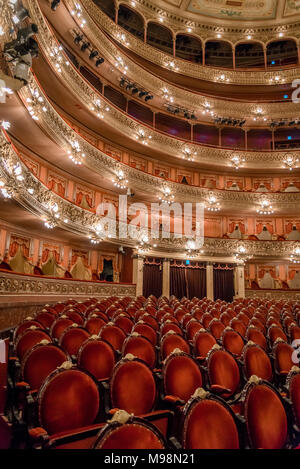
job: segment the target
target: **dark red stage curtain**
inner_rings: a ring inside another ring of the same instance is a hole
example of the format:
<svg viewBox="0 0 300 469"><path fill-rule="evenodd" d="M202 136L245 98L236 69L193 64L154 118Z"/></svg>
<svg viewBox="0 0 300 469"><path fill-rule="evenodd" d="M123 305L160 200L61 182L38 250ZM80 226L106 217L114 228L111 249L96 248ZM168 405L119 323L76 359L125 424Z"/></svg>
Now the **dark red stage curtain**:
<svg viewBox="0 0 300 469"><path fill-rule="evenodd" d="M145 259L143 271L143 296L146 298L151 295L153 295L158 299L162 294L162 265L161 260L158 260L149 258Z"/></svg>
<svg viewBox="0 0 300 469"><path fill-rule="evenodd" d="M184 261L178 261L174 260L176 261L171 262L170 269L170 295L174 295L180 299L185 296L190 299L194 298L192 297L202 298L206 296L206 269L204 265L197 262L191 262L187 266Z"/></svg>
<svg viewBox="0 0 300 469"><path fill-rule="evenodd" d="M219 264L214 266L213 272L214 290L214 300L220 299L228 302L232 302L235 293L234 286L234 266L230 264Z"/></svg>

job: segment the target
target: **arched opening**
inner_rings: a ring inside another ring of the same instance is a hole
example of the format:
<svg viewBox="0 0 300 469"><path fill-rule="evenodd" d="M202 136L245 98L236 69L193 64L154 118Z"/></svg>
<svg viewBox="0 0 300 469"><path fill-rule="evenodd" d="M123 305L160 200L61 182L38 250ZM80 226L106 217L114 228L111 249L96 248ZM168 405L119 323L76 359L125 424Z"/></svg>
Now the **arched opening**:
<svg viewBox="0 0 300 469"><path fill-rule="evenodd" d="M299 148L300 146L300 129L298 128L280 128L275 130L274 134L275 150L286 149Z"/></svg>
<svg viewBox="0 0 300 469"><path fill-rule="evenodd" d="M241 43L236 46L235 51L235 64L236 68L264 68L264 52L262 44L258 43Z"/></svg>
<svg viewBox="0 0 300 469"><path fill-rule="evenodd" d="M189 61L202 64L203 56L202 46L202 42L198 39L192 36L181 34L176 35L176 56Z"/></svg>
<svg viewBox="0 0 300 469"><path fill-rule="evenodd" d="M158 49L173 55L173 37L171 31L167 28L156 23L150 22L147 27L147 43L152 46Z"/></svg>
<svg viewBox="0 0 300 469"><path fill-rule="evenodd" d="M150 108L147 107L135 101L129 101L128 104L128 114L140 121L152 126L153 124L153 113Z"/></svg>
<svg viewBox="0 0 300 469"><path fill-rule="evenodd" d="M130 9L123 5L120 5L118 13L118 24L132 34L140 39L144 39L144 21L142 17L134 11Z"/></svg>
<svg viewBox="0 0 300 469"><path fill-rule="evenodd" d="M294 40L283 40L279 41L270 42L267 46L267 61L268 67L285 66L285 65L298 64L298 51L296 43Z"/></svg>
<svg viewBox="0 0 300 469"><path fill-rule="evenodd" d="M223 41L208 41L205 45L205 64L209 66L219 67L226 68L233 68L233 52L231 44L227 42Z"/></svg>
<svg viewBox="0 0 300 469"><path fill-rule="evenodd" d="M93 0L96 5L108 16L114 21L115 21L115 14L116 10L115 9L115 5L113 0Z"/></svg>

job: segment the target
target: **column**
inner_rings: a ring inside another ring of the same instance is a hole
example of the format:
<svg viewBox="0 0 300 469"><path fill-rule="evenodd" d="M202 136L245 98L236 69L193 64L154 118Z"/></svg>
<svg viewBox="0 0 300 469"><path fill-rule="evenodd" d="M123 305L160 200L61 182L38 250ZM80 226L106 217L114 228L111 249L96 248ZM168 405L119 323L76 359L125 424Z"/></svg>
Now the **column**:
<svg viewBox="0 0 300 469"><path fill-rule="evenodd" d="M264 55L264 67L266 71L267 69L267 52L265 44L264 47L264 51L263 49Z"/></svg>
<svg viewBox="0 0 300 469"><path fill-rule="evenodd" d="M235 296L238 298L245 298L245 270L244 265L237 265L235 268Z"/></svg>
<svg viewBox="0 0 300 469"><path fill-rule="evenodd" d="M143 294L143 274L144 258L139 256L135 256L133 259L133 283L136 284L136 296L144 295Z"/></svg>
<svg viewBox="0 0 300 469"><path fill-rule="evenodd" d="M170 260L168 259L163 259L163 265L162 284L162 295L168 298L170 297Z"/></svg>
<svg viewBox="0 0 300 469"><path fill-rule="evenodd" d="M214 300L214 293L213 274L213 264L209 262L207 262L206 269L206 297L211 300Z"/></svg>

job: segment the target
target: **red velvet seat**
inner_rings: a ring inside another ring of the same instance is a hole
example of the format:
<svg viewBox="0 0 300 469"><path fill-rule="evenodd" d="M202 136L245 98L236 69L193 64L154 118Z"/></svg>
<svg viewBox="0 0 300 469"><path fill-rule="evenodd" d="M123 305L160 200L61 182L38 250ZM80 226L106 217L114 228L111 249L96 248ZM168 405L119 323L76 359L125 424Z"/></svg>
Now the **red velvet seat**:
<svg viewBox="0 0 300 469"><path fill-rule="evenodd" d="M295 340L299 340L300 338L300 327L296 325L291 325L289 328L289 335L291 339L291 343L292 342Z"/></svg>
<svg viewBox="0 0 300 469"><path fill-rule="evenodd" d="M41 311L43 312L39 312L35 317L35 320L42 324L43 328L48 329L50 329L51 325L52 325L56 318L56 316L55 315L51 313L46 311Z"/></svg>
<svg viewBox="0 0 300 469"><path fill-rule="evenodd" d="M19 336L21 335L28 329L32 326L35 326L36 328L43 329L42 324L37 321L38 320L32 319L25 319L20 325L15 328L13 336L13 342L15 343Z"/></svg>
<svg viewBox="0 0 300 469"><path fill-rule="evenodd" d="M121 328L125 333L126 334L130 334L131 331L134 325L133 321L123 313L121 314L120 314L116 317L113 319L114 324Z"/></svg>
<svg viewBox="0 0 300 469"><path fill-rule="evenodd" d="M110 392L112 407L115 408L124 410L135 415L142 415L151 412L154 406L156 398L156 386L152 371L145 363L137 359L132 360L126 359L122 359L115 367L110 382Z"/></svg>
<svg viewBox="0 0 300 469"><path fill-rule="evenodd" d="M214 336L216 340L219 340L225 328L224 324L219 320L217 319L213 319L210 323L208 328L210 333Z"/></svg>
<svg viewBox="0 0 300 469"><path fill-rule="evenodd" d="M299 368L297 369L296 367L295 371L291 371L288 378L287 384L289 392L289 397L292 403L293 415L298 428L300 428L300 373Z"/></svg>
<svg viewBox="0 0 300 469"><path fill-rule="evenodd" d="M271 362L268 356L262 348L256 344L251 345L246 345L244 349L242 358L244 365L244 373L247 380L253 375L255 375L262 379L268 381L272 381L272 375L273 375Z"/></svg>
<svg viewBox="0 0 300 469"><path fill-rule="evenodd" d="M251 341L257 344L262 348L265 350L267 350L267 341L263 333L257 328L253 326L254 327L250 327L247 329L246 338L249 341Z"/></svg>
<svg viewBox="0 0 300 469"><path fill-rule="evenodd" d="M132 330L132 333L136 332L145 337L154 345L156 345L157 341L157 335L155 329L153 329L150 325L143 322L144 321L139 321L139 322L135 324Z"/></svg>
<svg viewBox="0 0 300 469"><path fill-rule="evenodd" d="M227 330L225 329L222 335L222 344L225 350L226 350L235 356L240 357L244 347L244 341L240 334L237 332L231 329Z"/></svg>
<svg viewBox="0 0 300 469"><path fill-rule="evenodd" d="M160 332L160 336L162 337L167 333L170 331L174 331L176 334L183 335L181 328L176 324L167 320L169 321L165 322L161 325Z"/></svg>
<svg viewBox="0 0 300 469"><path fill-rule="evenodd" d="M128 354L131 354L136 357L143 361L152 369L154 368L156 361L156 354L155 349L153 345L147 338L142 336L135 332L130 336L126 338L123 344L122 350L122 354L124 357Z"/></svg>
<svg viewBox="0 0 300 469"><path fill-rule="evenodd" d="M114 350L119 351L121 351L126 335L124 331L119 327L118 326L113 324L114 323L109 323L102 327L99 333L99 337L104 339L105 340L110 343Z"/></svg>
<svg viewBox="0 0 300 469"><path fill-rule="evenodd" d="M191 319L186 326L186 333L187 339L192 341L199 330L203 327L201 323L195 319Z"/></svg>
<svg viewBox="0 0 300 469"><path fill-rule="evenodd" d="M66 369L60 368L51 373L41 387L38 396L39 420L40 426L46 430L49 435L81 428L93 424L98 414L100 400L97 385L89 375L73 367L72 369Z"/></svg>
<svg viewBox="0 0 300 469"><path fill-rule="evenodd" d="M194 399L186 405L184 422L183 427L183 448L188 450L197 449L239 449L239 438L237 429L234 418L231 411L224 404L215 397L208 395L205 399L198 398Z"/></svg>
<svg viewBox="0 0 300 469"><path fill-rule="evenodd" d="M275 325L273 325L269 327L267 335L271 345L273 345L278 338L280 338L284 341L286 342L287 341L287 337L282 328Z"/></svg>
<svg viewBox="0 0 300 469"><path fill-rule="evenodd" d="M159 327L158 323L155 317L152 315L148 313L144 313L140 318L142 320L146 323L150 325L157 331L158 331Z"/></svg>
<svg viewBox="0 0 300 469"><path fill-rule="evenodd" d="M59 345L72 357L77 357L78 352L80 347L84 341L88 339L90 335L88 331L83 328L78 326L76 328L72 325L65 329L59 340Z"/></svg>
<svg viewBox="0 0 300 469"><path fill-rule="evenodd" d="M208 329L210 322L214 319L212 315L208 313L205 313L202 317L201 321L204 328L207 329Z"/></svg>
<svg viewBox="0 0 300 469"><path fill-rule="evenodd" d="M65 311L64 310L63 315L68 317L68 318L72 320L72 322L77 324L81 326L84 322L84 319L80 312L79 312L74 309L69 309L71 310Z"/></svg>
<svg viewBox="0 0 300 469"><path fill-rule="evenodd" d="M60 337L65 330L67 328L73 324L72 320L67 317L65 317L61 316L53 323L50 329L50 334L52 338L53 339L57 339L58 341Z"/></svg>
<svg viewBox="0 0 300 469"><path fill-rule="evenodd" d="M102 318L97 316L98 315L90 315L86 320L84 324L84 328L92 335L98 335L101 329L106 323Z"/></svg>
<svg viewBox="0 0 300 469"><path fill-rule="evenodd" d="M162 450L166 449L166 445L163 436L155 426L143 419L140 419L136 417L130 417L126 423L113 422L108 424L101 430L93 447L94 449L111 450L148 449L152 450L157 449Z"/></svg>
<svg viewBox="0 0 300 469"><path fill-rule="evenodd" d="M280 341L275 344L273 348L274 362L275 369L278 374L282 376L287 376L289 372L294 365L292 358L294 351L293 347L286 343Z"/></svg>
<svg viewBox="0 0 300 469"><path fill-rule="evenodd" d="M50 336L42 329L35 328L35 326L31 326L31 328L24 331L22 335L19 336L16 342L15 347L16 353L21 362L26 352L30 349L35 345L44 340L51 342Z"/></svg>
<svg viewBox="0 0 300 469"><path fill-rule="evenodd" d="M244 408L244 415L246 420L249 439L252 448L259 449L281 449L286 445L288 426L286 413L279 394L264 381L258 384L252 383L248 388L245 399Z"/></svg>
<svg viewBox="0 0 300 469"><path fill-rule="evenodd" d="M164 391L166 399L172 402L179 399L184 402L187 402L194 393L196 389L202 387L202 377L200 369L194 359L184 353L176 353L169 355L165 362L162 370L164 386Z"/></svg>
<svg viewBox="0 0 300 469"><path fill-rule="evenodd" d="M70 360L70 356L59 347L51 343L47 344L48 345L38 344L27 351L23 358L21 366L21 373L23 381L29 384L30 388L37 391L48 376L52 372L64 362Z"/></svg>
<svg viewBox="0 0 300 469"><path fill-rule="evenodd" d="M190 354L190 349L189 344L185 341L183 337L177 334L172 333L172 331L168 333L161 339L160 352L162 360L163 360L168 356L176 349L178 349L189 354Z"/></svg>
<svg viewBox="0 0 300 469"><path fill-rule="evenodd" d="M232 319L232 318L227 312L223 312L220 317L221 322L223 323L225 327L229 326L230 322Z"/></svg>
<svg viewBox="0 0 300 469"><path fill-rule="evenodd" d="M7 397L7 393L8 373L8 362L9 342L9 338L6 338L1 345L1 350L2 354L4 351L4 359L0 361L0 415L3 414L5 409ZM0 433L0 448L2 448L1 441L1 430Z"/></svg>
<svg viewBox="0 0 300 469"><path fill-rule="evenodd" d="M244 322L236 318L233 318L230 323L230 327L240 334L243 337L245 337L246 332L247 328L244 323Z"/></svg>
<svg viewBox="0 0 300 469"><path fill-rule="evenodd" d="M224 398L228 398L233 396L237 391L240 384L240 377L239 368L235 360L232 355L227 352L223 350L214 349L209 352L208 357L208 361L207 365L208 371L208 375L211 389L214 393L219 394Z"/></svg>
<svg viewBox="0 0 300 469"><path fill-rule="evenodd" d="M105 380L110 378L115 364L115 353L113 349L109 343L103 340L91 337L81 344L78 354L78 367L83 369L89 372L95 379L100 380Z"/></svg>
<svg viewBox="0 0 300 469"><path fill-rule="evenodd" d="M195 335L194 340L194 353L196 357L202 360L204 360L207 356L207 355L212 348L217 343L215 338L209 333L203 330L201 332L201 330Z"/></svg>
<svg viewBox="0 0 300 469"><path fill-rule="evenodd" d="M186 313L183 317L180 322L183 329L185 329L190 320L194 318L193 317L190 313Z"/></svg>

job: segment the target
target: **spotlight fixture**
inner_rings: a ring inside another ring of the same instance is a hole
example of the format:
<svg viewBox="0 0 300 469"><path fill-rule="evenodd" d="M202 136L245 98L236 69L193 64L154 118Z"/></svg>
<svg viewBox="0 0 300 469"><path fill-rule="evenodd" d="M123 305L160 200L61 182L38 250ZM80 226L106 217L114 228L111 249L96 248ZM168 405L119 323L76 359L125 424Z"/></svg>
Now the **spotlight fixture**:
<svg viewBox="0 0 300 469"><path fill-rule="evenodd" d="M104 62L104 58L98 58L95 63L96 67L97 67L103 63Z"/></svg>
<svg viewBox="0 0 300 469"><path fill-rule="evenodd" d="M97 56L98 56L98 51L94 50L92 50L89 55L89 59L91 60Z"/></svg>
<svg viewBox="0 0 300 469"><path fill-rule="evenodd" d="M89 42L83 42L83 44L81 46L81 51L84 51L89 48L90 44Z"/></svg>
<svg viewBox="0 0 300 469"><path fill-rule="evenodd" d="M83 39L83 35L77 34L76 35L74 41L75 44L79 44Z"/></svg>
<svg viewBox="0 0 300 469"><path fill-rule="evenodd" d="M56 11L56 10L60 3L60 0L52 0L51 5L51 9L52 11Z"/></svg>

